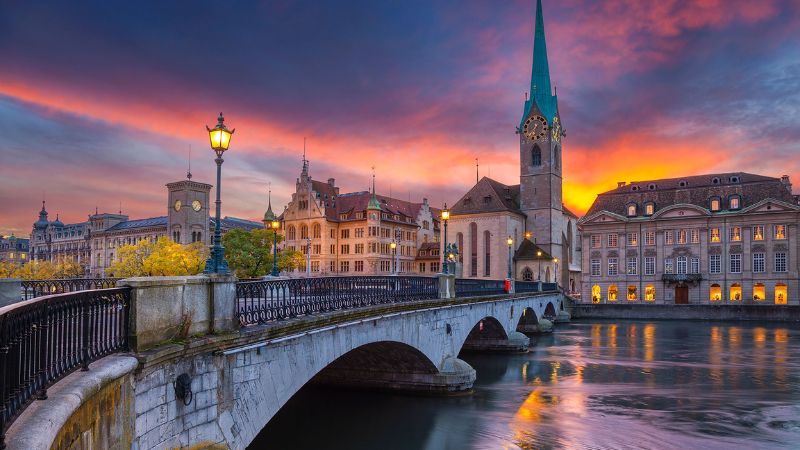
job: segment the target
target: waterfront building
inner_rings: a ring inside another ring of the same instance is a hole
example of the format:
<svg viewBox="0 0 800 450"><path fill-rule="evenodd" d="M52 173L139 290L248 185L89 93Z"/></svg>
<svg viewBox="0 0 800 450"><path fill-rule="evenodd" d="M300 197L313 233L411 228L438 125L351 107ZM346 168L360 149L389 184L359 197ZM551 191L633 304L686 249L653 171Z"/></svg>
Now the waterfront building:
<svg viewBox="0 0 800 450"><path fill-rule="evenodd" d="M525 244L524 253L518 253L526 238L550 258L538 261L539 266L547 265L548 269L543 272L542 281L549 282L556 281L570 290L580 285L580 259L578 245L577 216L564 207L562 200L562 140L564 136L557 98L551 86L541 2L537 1L530 98L525 101L522 116L517 128L519 137L520 173L519 184L510 185L485 177L477 181L475 185L452 206L448 240L457 244L459 251L457 266L461 276L469 278L503 279L507 277L509 252L513 252L516 263L512 271L516 279L529 279L534 269L538 273L535 260L528 255L529 244ZM506 242L510 235L514 243L510 249Z"/></svg>
<svg viewBox="0 0 800 450"><path fill-rule="evenodd" d="M778 178L738 172L626 183L621 181L616 189L599 194L584 218L579 221L582 233L583 269L582 298L584 302L607 303L709 304L736 305L747 303L800 304L800 284L798 280L798 226L800 210L788 176Z"/></svg>
<svg viewBox="0 0 800 450"><path fill-rule="evenodd" d="M183 244L202 242L209 246L211 242L210 230L214 227L214 219L211 215L210 191L212 185L191 180L191 174L187 174L187 179L167 184L167 215L142 219L131 219L121 211L117 213L100 213L96 211L84 222L65 224L58 219L49 222L44 200L38 219L33 225L31 236L31 259L44 260L55 262L70 259L84 266L87 276L103 277L105 271L118 257L118 249L125 245L132 245L146 239L155 240L162 236L169 236L173 241ZM225 216L220 222L223 233L235 228L250 230L262 227L262 223Z"/></svg>
<svg viewBox="0 0 800 450"><path fill-rule="evenodd" d="M21 238L17 238L13 233L8 237L4 237L0 234L0 262L4 262L21 265L25 264L29 259L30 246L29 239Z"/></svg>
<svg viewBox="0 0 800 450"><path fill-rule="evenodd" d="M342 193L332 177L325 182L313 180L309 173L309 161L304 158L300 177L296 179L296 189L289 204L279 218L285 239L284 246L302 252L310 263L310 273L314 276L337 275L384 275L396 272L402 274L419 273L421 263L415 263L420 250L427 243L439 243L438 210L429 206L427 199L417 203L376 194L373 181L372 192L366 191ZM430 273L431 266L425 254L425 273ZM304 263L299 272L307 272Z"/></svg>

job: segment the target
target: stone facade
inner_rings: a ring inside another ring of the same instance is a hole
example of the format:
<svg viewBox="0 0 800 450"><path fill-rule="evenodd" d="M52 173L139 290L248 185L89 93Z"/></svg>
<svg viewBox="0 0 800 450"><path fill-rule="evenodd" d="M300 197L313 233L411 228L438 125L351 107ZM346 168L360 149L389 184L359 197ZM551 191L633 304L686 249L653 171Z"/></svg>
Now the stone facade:
<svg viewBox="0 0 800 450"><path fill-rule="evenodd" d="M429 206L426 198L419 204L376 194L368 192L341 193L332 178L325 182L314 181L309 174L309 162L304 160L301 174L296 183L296 190L285 210L279 218L285 240L283 245L306 255L306 263L298 269L299 274L308 273L313 276L348 275L385 275L395 272L402 274L418 273L420 265L416 263L419 249L426 243L439 241L438 210ZM394 241L396 249L390 248ZM307 261L310 265L307 271Z"/></svg>
<svg viewBox="0 0 800 450"><path fill-rule="evenodd" d="M30 258L30 243L29 239L18 238L12 234L11 236L7 237L0 236L0 262L4 262L8 263L21 265L26 263Z"/></svg>
<svg viewBox="0 0 800 450"><path fill-rule="evenodd" d="M620 184L617 189L600 194L586 216L581 220L584 280L581 293L582 301L599 303L714 304L739 305L745 303L800 304L800 271L798 265L800 207L792 192L788 177L780 179L745 173L726 173Z"/></svg>

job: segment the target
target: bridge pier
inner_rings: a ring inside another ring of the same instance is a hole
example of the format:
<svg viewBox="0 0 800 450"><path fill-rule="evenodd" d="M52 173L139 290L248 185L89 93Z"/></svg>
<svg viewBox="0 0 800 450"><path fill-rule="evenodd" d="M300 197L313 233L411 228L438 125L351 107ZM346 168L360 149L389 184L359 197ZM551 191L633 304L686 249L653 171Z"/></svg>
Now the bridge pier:
<svg viewBox="0 0 800 450"><path fill-rule="evenodd" d="M522 353L527 352L531 339L522 333L516 331L511 333L505 338L497 338L469 339L463 344L462 351L473 352L517 352Z"/></svg>

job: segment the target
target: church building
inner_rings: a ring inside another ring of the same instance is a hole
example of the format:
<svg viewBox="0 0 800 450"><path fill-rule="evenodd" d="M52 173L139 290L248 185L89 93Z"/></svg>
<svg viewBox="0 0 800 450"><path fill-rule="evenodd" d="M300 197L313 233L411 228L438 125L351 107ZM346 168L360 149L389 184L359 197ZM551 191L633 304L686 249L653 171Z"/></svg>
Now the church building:
<svg viewBox="0 0 800 450"><path fill-rule="evenodd" d="M562 200L562 139L565 135L561 123L557 98L552 88L547 53L541 1L537 0L530 95L524 104L522 117L517 127L519 137L520 167L519 184L509 185L484 177L452 206L448 230L448 241L457 245L460 276L471 278L504 279L509 271L509 252L512 252L510 271L517 280L557 282L568 290L574 290L579 286L580 272L580 257L578 247L577 216L564 207ZM513 244L508 247L507 238L513 239Z"/></svg>

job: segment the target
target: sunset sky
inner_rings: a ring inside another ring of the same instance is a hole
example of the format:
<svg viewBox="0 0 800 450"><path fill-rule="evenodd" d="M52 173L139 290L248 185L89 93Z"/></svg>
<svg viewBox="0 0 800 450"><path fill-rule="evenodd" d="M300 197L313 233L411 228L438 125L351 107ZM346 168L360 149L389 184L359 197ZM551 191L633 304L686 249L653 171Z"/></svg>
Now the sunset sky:
<svg viewBox="0 0 800 450"><path fill-rule="evenodd" d="M236 130L223 169L223 214L258 220L266 210L268 182L273 184L273 204L278 213L288 201L301 167L303 137L307 137L311 176L322 181L334 176L343 192L365 190L374 164L380 193L418 201L427 196L434 206L455 202L475 181L475 157L480 159L480 173L509 184L518 184L518 137L514 134L530 79L535 1L281 1L257 2L79 2L3 2L0 29L0 234L28 235L45 195L51 220L82 221L93 211L124 212L134 219L167 214L165 183L184 178L190 147L194 180L212 182L215 168L204 126L213 126L220 110ZM543 0L552 81L557 85L564 128L565 203L580 214L588 209L596 193L616 187L616 182L723 171L746 171L775 176L787 174L800 186L800 0L652 0Z"/></svg>

